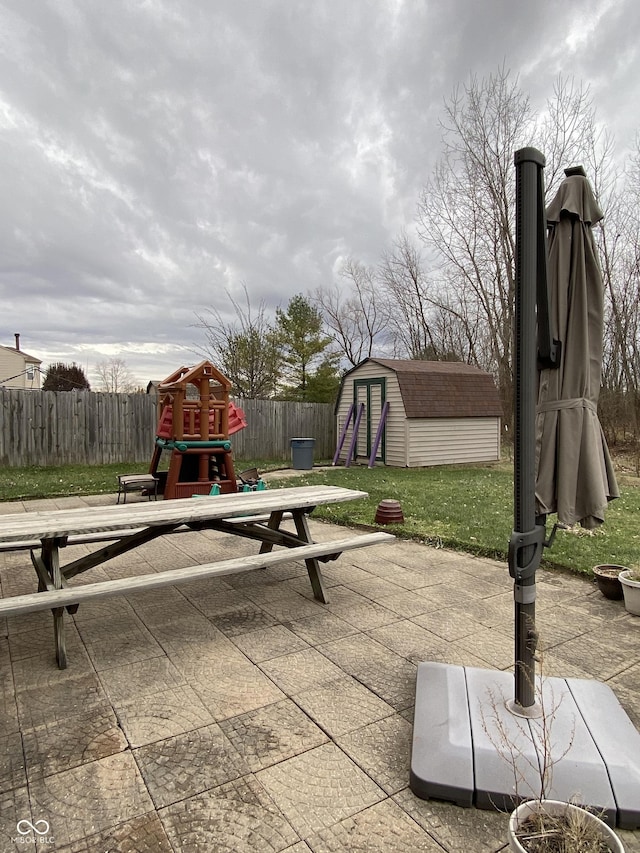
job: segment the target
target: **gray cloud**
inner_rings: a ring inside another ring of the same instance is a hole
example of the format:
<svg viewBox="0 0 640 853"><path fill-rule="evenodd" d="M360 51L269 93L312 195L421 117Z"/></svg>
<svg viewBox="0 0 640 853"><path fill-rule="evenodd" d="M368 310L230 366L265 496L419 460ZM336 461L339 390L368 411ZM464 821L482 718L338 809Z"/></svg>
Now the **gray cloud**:
<svg viewBox="0 0 640 853"><path fill-rule="evenodd" d="M50 0L5 0L0 11L0 128L2 177L0 251L0 342L10 344L18 331L25 349L46 360L78 360L91 372L97 361L113 354L123 357L142 384L195 359L200 340L194 313L205 305L228 311L227 289L241 299L243 282L256 302L263 299L271 310L294 295L331 282L338 259L351 254L373 264L401 227L413 222L416 199L439 154L442 101L473 72L484 77L503 63L519 73L523 87L542 105L559 71L591 85L599 116L616 132L622 149L635 135L638 10L633 2L582 2L522 4L492 0L481 3L407 0L334 0L201 3L197 0Z"/></svg>

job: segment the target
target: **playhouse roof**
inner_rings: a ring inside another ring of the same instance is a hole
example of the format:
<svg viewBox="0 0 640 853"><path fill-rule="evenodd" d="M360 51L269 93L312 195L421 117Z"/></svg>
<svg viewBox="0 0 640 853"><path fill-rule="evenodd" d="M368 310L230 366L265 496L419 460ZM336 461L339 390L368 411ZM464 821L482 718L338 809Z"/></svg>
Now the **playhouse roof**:
<svg viewBox="0 0 640 853"><path fill-rule="evenodd" d="M347 376L360 368L366 363L376 363L395 372L398 382L407 418L501 417L503 413L498 391L491 375L474 366L457 362L443 362L419 360L368 358L348 372Z"/></svg>
<svg viewBox="0 0 640 853"><path fill-rule="evenodd" d="M159 390L164 391L170 388L180 388L185 389L189 383L196 383L203 379L216 382L222 386L227 392L231 387L231 381L215 367L211 362L204 360L197 365L192 367L181 367L175 371L159 383Z"/></svg>

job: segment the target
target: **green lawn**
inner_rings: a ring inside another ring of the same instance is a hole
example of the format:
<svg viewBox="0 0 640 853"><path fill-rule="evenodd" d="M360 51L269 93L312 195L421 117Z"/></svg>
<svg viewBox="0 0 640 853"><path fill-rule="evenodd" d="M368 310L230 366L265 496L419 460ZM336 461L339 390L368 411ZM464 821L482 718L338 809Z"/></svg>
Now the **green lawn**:
<svg viewBox="0 0 640 853"><path fill-rule="evenodd" d="M337 468L322 472L310 472L294 482L335 484L369 492L368 500L318 508L314 515L343 524L373 524L377 505L384 498L394 498L401 501L405 522L401 527L388 527L397 535L415 538L433 545L506 560L508 542L513 526L513 486L512 469L507 466L459 466L420 469L364 468ZM545 550L544 564L588 574L594 565L608 563L628 565L640 561L640 486L621 485L621 498L613 502L607 512L606 524L593 533L581 529L559 530L552 548ZM555 517L550 517L547 528L550 533ZM293 485L293 479L277 485Z"/></svg>
<svg viewBox="0 0 640 853"><path fill-rule="evenodd" d="M341 467L305 473L271 483L270 488L299 484L334 484L369 492L367 500L317 508L315 515L343 525L373 525L376 507L383 498L400 499L405 519L404 525L388 528L397 535L420 540L437 547L445 547L506 560L507 545L513 524L512 468L506 465L476 465L415 469ZM640 486L622 482L620 498L609 507L605 526L592 533L580 529L559 531L552 549L545 549L545 563L587 574L594 565L605 563L629 565L640 562ZM145 469L138 464L90 467L68 466L51 468L37 467L0 470L0 500L20 500L32 498L116 492L118 474L137 473ZM282 463L265 460L244 460L235 462L237 472L255 466L262 472L282 467Z"/></svg>

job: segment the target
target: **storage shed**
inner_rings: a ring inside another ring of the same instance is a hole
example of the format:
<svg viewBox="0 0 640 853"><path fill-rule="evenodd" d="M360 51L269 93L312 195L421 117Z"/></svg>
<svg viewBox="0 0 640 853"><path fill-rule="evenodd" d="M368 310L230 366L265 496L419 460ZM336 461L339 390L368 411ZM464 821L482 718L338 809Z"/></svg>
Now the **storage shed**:
<svg viewBox="0 0 640 853"><path fill-rule="evenodd" d="M445 464L496 461L500 459L500 427L502 412L498 391L491 375L471 365L452 362L368 358L346 373L343 378L336 406L337 434L342 445L341 457L358 463L383 464L398 467L422 467Z"/></svg>

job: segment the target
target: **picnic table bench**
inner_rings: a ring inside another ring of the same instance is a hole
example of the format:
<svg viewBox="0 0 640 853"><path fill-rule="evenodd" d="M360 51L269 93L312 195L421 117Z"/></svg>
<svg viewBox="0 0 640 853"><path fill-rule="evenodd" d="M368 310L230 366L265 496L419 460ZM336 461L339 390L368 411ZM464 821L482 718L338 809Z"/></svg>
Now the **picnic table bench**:
<svg viewBox="0 0 640 853"><path fill-rule="evenodd" d="M61 670L67 666L64 621L64 612L75 613L81 602L271 566L295 559L304 559L315 599L328 603L319 563L338 558L343 551L391 541L394 536L381 531L314 543L309 530L308 515L316 506L364 498L368 493L334 486L309 486L207 497L196 500L185 499L0 515L0 551L29 550L38 581L38 591L0 599L0 615L12 616L47 609L52 609L57 662ZM259 553L214 562L113 580L70 586L68 580L160 536L206 529L260 541ZM97 549L61 565L60 554L68 545L81 544L98 544ZM280 527L285 518L292 520L295 532ZM282 546L282 550L273 551L274 546Z"/></svg>

